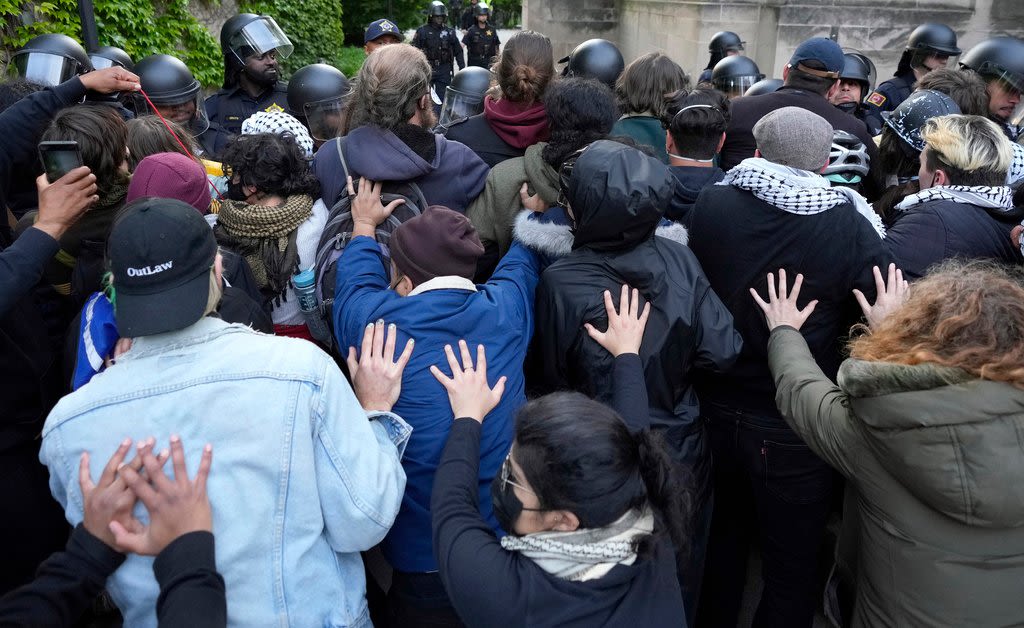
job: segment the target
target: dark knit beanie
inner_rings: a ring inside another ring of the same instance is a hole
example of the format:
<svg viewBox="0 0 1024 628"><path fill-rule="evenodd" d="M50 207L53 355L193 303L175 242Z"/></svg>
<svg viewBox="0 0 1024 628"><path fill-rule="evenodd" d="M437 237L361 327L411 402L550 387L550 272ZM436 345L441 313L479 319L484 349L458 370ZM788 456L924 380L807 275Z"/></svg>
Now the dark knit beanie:
<svg viewBox="0 0 1024 628"><path fill-rule="evenodd" d="M400 273L410 278L415 286L439 276L459 276L471 280L475 274L477 262L484 250L476 231L468 218L462 214L442 206L430 206L421 214L399 225L391 235L389 243L391 256Z"/></svg>

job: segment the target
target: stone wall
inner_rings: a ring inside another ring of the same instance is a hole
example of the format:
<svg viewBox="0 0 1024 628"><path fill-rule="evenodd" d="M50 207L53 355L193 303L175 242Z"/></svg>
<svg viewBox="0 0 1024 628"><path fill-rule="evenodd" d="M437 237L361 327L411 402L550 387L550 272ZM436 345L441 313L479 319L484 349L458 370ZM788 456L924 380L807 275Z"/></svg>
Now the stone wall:
<svg viewBox="0 0 1024 628"><path fill-rule="evenodd" d="M764 75L779 77L794 47L808 37L835 35L842 46L864 52L874 60L883 79L892 75L910 30L926 21L946 22L958 33L961 48L966 49L991 35L1004 34L1024 37L1024 0L737 0L718 2L699 0L523 0L523 25L551 36L556 55L565 55L575 44L592 37L602 37L618 43L627 61L654 50L667 53L688 71L697 74L708 62L707 44L715 31L730 30L738 33L747 41L746 54L756 61Z"/></svg>
<svg viewBox="0 0 1024 628"><path fill-rule="evenodd" d="M222 26L229 18L239 13L237 0L221 0L217 2L189 2L189 11L211 33L215 40L219 42L220 32Z"/></svg>

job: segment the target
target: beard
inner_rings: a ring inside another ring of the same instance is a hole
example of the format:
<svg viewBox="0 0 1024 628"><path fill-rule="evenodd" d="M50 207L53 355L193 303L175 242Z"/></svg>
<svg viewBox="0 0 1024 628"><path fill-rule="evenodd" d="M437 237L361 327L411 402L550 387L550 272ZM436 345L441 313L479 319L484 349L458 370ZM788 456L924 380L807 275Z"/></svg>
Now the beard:
<svg viewBox="0 0 1024 628"><path fill-rule="evenodd" d="M276 84L280 76L278 70L274 69L261 71L257 72L253 71L248 68L244 68L243 71L248 78L254 83L263 87L269 87Z"/></svg>
<svg viewBox="0 0 1024 628"><path fill-rule="evenodd" d="M419 110L418 117L418 125L428 131L434 129L438 123L438 119L434 111L431 100L431 104L424 110L424 109Z"/></svg>

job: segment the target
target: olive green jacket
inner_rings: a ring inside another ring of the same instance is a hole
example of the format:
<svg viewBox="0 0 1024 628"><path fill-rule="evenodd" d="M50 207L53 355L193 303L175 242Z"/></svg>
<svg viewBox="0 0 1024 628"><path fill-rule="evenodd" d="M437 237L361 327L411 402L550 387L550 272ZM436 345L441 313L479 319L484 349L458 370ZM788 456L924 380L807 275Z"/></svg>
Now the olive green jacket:
<svg viewBox="0 0 1024 628"><path fill-rule="evenodd" d="M853 626L1024 626L1024 391L1007 384L977 379L959 369L927 364L912 366L849 359L840 366L837 387L819 370L799 332L785 326L772 331L769 342L769 362L777 387L776 401L782 415L813 451L843 474L855 487L860 531Z"/></svg>

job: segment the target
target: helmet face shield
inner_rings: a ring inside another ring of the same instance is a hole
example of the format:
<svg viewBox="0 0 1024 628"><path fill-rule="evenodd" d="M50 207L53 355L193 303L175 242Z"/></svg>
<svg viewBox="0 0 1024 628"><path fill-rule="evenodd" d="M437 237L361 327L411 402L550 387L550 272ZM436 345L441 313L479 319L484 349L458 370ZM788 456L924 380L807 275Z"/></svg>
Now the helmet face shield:
<svg viewBox="0 0 1024 628"><path fill-rule="evenodd" d="M729 98L733 98L741 96L752 86L763 78L762 76L751 76L735 76L718 78L713 80L713 84L715 88L725 93Z"/></svg>
<svg viewBox="0 0 1024 628"><path fill-rule="evenodd" d="M205 103L200 90L194 94L171 101L156 100L151 97L153 104L164 118L180 124L197 137L208 129L210 125L205 109ZM143 99L141 105L137 110L152 113L148 104Z"/></svg>
<svg viewBox="0 0 1024 628"><path fill-rule="evenodd" d="M449 86L446 91L439 118L438 126L445 130L456 122L482 112L483 108L483 94L468 94L454 90Z"/></svg>
<svg viewBox="0 0 1024 628"><path fill-rule="evenodd" d="M259 56L275 50L280 58L287 58L293 52L294 47L286 35L272 18L265 16L261 17L247 24L230 37L230 47L241 63L245 63L247 58L253 56Z"/></svg>
<svg viewBox="0 0 1024 628"><path fill-rule="evenodd" d="M99 56L92 56L90 57L94 70L101 70L116 66L124 67L121 65L108 58Z"/></svg>
<svg viewBox="0 0 1024 628"><path fill-rule="evenodd" d="M303 104L303 111L310 134L315 140L326 141L339 136L344 108L344 97L339 96L334 98Z"/></svg>
<svg viewBox="0 0 1024 628"><path fill-rule="evenodd" d="M61 55L35 51L17 54L14 56L13 63L18 75L28 81L48 86L56 86L75 76L79 65L77 60Z"/></svg>

